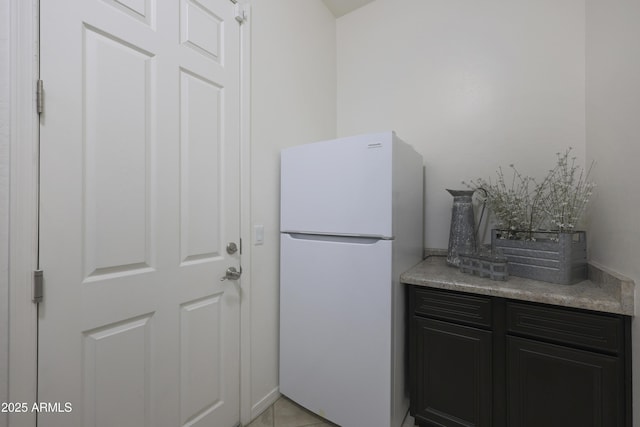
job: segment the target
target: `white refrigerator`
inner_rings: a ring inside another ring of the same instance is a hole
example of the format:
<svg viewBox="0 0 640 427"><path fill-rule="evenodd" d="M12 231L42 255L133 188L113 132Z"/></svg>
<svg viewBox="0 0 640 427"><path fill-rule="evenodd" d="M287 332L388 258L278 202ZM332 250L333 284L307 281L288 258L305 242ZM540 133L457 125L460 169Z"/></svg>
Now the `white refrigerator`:
<svg viewBox="0 0 640 427"><path fill-rule="evenodd" d="M399 139L393 131L312 143L283 150L281 156L280 366L279 371L280 392L307 409L343 427L400 427L408 409L408 393L405 381L405 306L403 287L399 283L399 273L420 262L423 249L423 159L413 148Z"/></svg>

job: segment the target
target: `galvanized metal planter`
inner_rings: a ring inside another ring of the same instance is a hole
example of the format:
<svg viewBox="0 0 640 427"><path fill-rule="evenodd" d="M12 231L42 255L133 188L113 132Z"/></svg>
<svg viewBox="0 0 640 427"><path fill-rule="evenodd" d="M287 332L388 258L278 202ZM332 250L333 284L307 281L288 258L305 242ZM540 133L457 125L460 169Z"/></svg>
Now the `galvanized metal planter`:
<svg viewBox="0 0 640 427"><path fill-rule="evenodd" d="M587 279L586 238L586 234L583 230L570 233L542 232L533 233L534 240L503 238L514 233L504 230L493 230L492 232L492 250L504 256L507 260L510 275L548 282L567 285L579 282Z"/></svg>
<svg viewBox="0 0 640 427"><path fill-rule="evenodd" d="M459 268L462 273L473 274L493 280L507 281L508 277L507 261L504 257L486 256L479 254L459 254L460 264Z"/></svg>

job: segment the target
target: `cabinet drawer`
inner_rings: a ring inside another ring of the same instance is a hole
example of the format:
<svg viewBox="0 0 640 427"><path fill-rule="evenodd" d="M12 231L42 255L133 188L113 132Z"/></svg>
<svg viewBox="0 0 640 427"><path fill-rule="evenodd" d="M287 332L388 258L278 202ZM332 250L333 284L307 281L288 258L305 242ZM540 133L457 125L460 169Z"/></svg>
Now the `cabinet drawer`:
<svg viewBox="0 0 640 427"><path fill-rule="evenodd" d="M617 353L622 351L623 335L623 323L621 318L592 313L572 311L564 309L510 302L507 305L507 332L515 334L548 340L566 345L572 345L600 351Z"/></svg>
<svg viewBox="0 0 640 427"><path fill-rule="evenodd" d="M426 288L415 288L415 304L414 314L471 325L490 328L492 323L492 301L490 297L487 297L442 291Z"/></svg>

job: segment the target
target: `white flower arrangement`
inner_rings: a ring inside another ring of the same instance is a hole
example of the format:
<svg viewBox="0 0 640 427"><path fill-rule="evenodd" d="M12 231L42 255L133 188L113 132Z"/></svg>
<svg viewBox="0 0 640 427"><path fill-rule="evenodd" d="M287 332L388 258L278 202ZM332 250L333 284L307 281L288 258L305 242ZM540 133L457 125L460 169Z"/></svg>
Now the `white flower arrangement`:
<svg viewBox="0 0 640 427"><path fill-rule="evenodd" d="M551 224L550 228L562 232L571 232L578 226L595 187L595 183L588 181L593 165L593 161L586 173L576 164L576 157L569 158L571 147L563 154L557 153L558 160L555 168L549 171L546 180L546 186L544 196L541 201L541 206Z"/></svg>
<svg viewBox="0 0 640 427"><path fill-rule="evenodd" d="M522 175L512 163L509 167L513 170L510 182L506 180L502 168L498 168L496 181L479 178L463 184L472 189L477 190L481 201L485 203L496 219L498 228L508 230L507 237L535 240L534 233L545 230L560 232L572 232L577 228L595 186L593 182L588 181L593 162L585 173L576 163L576 157L570 157L571 146L564 153L556 152L557 162L540 183L531 177Z"/></svg>

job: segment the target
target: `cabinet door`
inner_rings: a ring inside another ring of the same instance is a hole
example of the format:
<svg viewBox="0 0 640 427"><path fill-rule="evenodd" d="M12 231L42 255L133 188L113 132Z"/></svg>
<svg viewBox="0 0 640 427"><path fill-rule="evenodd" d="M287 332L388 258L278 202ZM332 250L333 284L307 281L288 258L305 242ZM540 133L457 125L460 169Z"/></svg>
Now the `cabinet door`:
<svg viewBox="0 0 640 427"><path fill-rule="evenodd" d="M615 357L509 336L507 340L508 378L508 426L515 427L614 427L623 425L623 398L624 390L621 386L619 360Z"/></svg>
<svg viewBox="0 0 640 427"><path fill-rule="evenodd" d="M413 345L412 412L420 426L456 427L461 426L490 427L492 422L492 373L491 354L492 332L426 318L413 317Z"/></svg>

